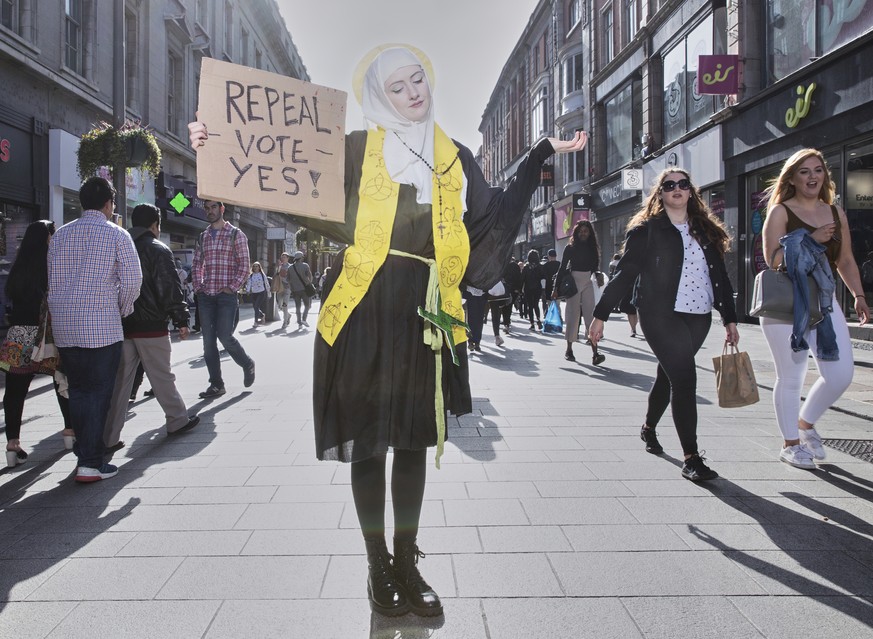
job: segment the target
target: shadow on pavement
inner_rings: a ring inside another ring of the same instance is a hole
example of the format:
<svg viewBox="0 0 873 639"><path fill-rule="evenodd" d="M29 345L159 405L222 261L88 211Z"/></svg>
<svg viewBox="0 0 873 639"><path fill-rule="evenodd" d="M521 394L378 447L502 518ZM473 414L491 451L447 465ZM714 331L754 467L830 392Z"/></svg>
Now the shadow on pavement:
<svg viewBox="0 0 873 639"><path fill-rule="evenodd" d="M57 572L69 565L65 560L74 557L98 537L134 513L142 500L133 495L121 506L111 507L113 500L121 490L136 490L152 464L159 463L169 457L182 458L193 456L202 451L214 437L202 437L213 433L216 414L250 395L247 391L200 411L201 423L190 433L200 433L199 437L187 438L185 434L168 438L161 435L164 426L143 433L128 447L128 456L119 467L119 473L115 477L89 485L75 484L72 473L52 472L52 465L73 452L55 449L56 443L45 438L31 449L31 460L13 470L17 476L0 487L0 531L6 542L0 554L0 615L8 602L24 600ZM80 556L114 557L116 550L99 548L96 555L87 553ZM89 589L99 582L99 575L92 575L84 586ZM55 485L38 492L28 492L55 480ZM78 601L81 595L73 590L66 600ZM200 402L190 407L192 413L209 402ZM136 581L137 575L131 574L129 579Z"/></svg>
<svg viewBox="0 0 873 639"><path fill-rule="evenodd" d="M369 639L426 639L433 635L433 631L443 627L445 619L441 616L429 618L417 616L411 613L395 618L387 617L371 612Z"/></svg>
<svg viewBox="0 0 873 639"><path fill-rule="evenodd" d="M747 551L734 549L727 543L693 525L688 526L689 532L744 568L771 596L797 594L807 597L873 627L873 569L853 556L852 552L869 554L873 524L850 513L811 497L792 492L779 493L785 498L815 514L811 515L753 494L725 478L709 482L702 482L698 485L726 504L755 519L763 532L781 552L780 557L787 557L795 565L779 565L763 558L769 551ZM815 580L803 574L807 572L818 576L822 580ZM797 615L803 615L800 603Z"/></svg>

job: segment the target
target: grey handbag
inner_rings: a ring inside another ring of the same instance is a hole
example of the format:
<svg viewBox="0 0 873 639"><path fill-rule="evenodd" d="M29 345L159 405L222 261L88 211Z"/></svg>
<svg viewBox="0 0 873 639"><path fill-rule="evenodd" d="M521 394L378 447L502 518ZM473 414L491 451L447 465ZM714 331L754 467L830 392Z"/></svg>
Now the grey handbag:
<svg viewBox="0 0 873 639"><path fill-rule="evenodd" d="M784 271L769 268L758 273L754 282L751 305L749 314L754 317L763 317L793 322L794 296L793 282ZM810 326L819 323L823 318L820 306L813 302L819 299L819 288L813 277L807 277L810 305L809 309L810 321ZM773 263L775 252L769 263Z"/></svg>

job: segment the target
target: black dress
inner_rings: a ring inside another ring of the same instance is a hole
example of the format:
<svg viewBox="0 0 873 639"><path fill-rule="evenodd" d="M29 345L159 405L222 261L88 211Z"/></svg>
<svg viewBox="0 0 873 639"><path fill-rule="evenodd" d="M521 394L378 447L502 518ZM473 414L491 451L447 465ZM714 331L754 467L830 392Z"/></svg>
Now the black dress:
<svg viewBox="0 0 873 639"><path fill-rule="evenodd" d="M353 312L331 348L318 333L314 349L314 418L317 457L323 460L358 461L387 452L389 447L414 450L437 444L435 404L436 365L434 351L423 342L424 322L416 312L425 302L430 267L416 259L389 254L357 308ZM531 196L539 184L540 166L554 151L546 139L534 146L506 190L489 187L469 150L456 142L467 181L465 224L470 238L471 253L465 281L485 290L496 282L506 254L493 254L505 246L507 255ZM401 184L390 248L433 259L431 206L417 204L415 187ZM347 244L353 241L362 161L366 140L365 132L355 132L346 137L346 221L340 224L300 218L301 224L333 240ZM442 352L442 389L446 409L460 415L472 411L467 362L466 345L458 345L460 367L453 364L446 346ZM336 256L321 297L325 300L340 274L344 251Z"/></svg>

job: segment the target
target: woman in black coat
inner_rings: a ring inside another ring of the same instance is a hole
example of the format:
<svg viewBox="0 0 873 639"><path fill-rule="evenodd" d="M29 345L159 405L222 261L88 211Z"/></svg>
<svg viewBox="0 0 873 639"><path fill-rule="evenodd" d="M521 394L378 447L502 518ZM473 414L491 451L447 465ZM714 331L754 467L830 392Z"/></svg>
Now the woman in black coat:
<svg viewBox="0 0 873 639"><path fill-rule="evenodd" d="M596 308L589 336L595 344L602 338L604 324L612 310L639 278L634 301L646 339L658 361L657 376L649 395L647 415L640 435L649 453L658 454L664 451L657 439L655 429L669 403L685 459L681 476L692 481L715 479L718 474L706 466L697 446L696 368L694 357L706 338L712 323L711 309L718 309L726 329L726 342L737 345L738 339L733 292L723 259L730 241L721 222L708 210L686 170L671 167L659 175L642 209L629 221L624 253Z"/></svg>
<svg viewBox="0 0 873 639"><path fill-rule="evenodd" d="M535 250L530 250L527 256L527 261L522 270L522 290L524 295L526 315L530 323L530 330L542 329L542 325L539 304L543 289L542 280L544 276L540 262L540 258L539 253ZM536 317L536 328L534 323Z"/></svg>

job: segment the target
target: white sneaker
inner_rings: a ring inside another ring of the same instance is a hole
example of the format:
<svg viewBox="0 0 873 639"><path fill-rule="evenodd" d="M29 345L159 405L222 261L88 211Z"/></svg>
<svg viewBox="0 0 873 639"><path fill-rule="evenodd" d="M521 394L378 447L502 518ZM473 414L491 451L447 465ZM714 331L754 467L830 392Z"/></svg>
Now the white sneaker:
<svg viewBox="0 0 873 639"><path fill-rule="evenodd" d="M797 468L812 470L816 468L813 458L813 454L802 444L789 446L782 449L779 456L781 461Z"/></svg>
<svg viewBox="0 0 873 639"><path fill-rule="evenodd" d="M495 343L498 348L504 344L504 340L499 334L495 336Z"/></svg>
<svg viewBox="0 0 873 639"><path fill-rule="evenodd" d="M809 429L800 429L799 434L800 443L805 446L812 454L816 460L824 460L826 457L826 453L821 441L821 437L814 428Z"/></svg>

